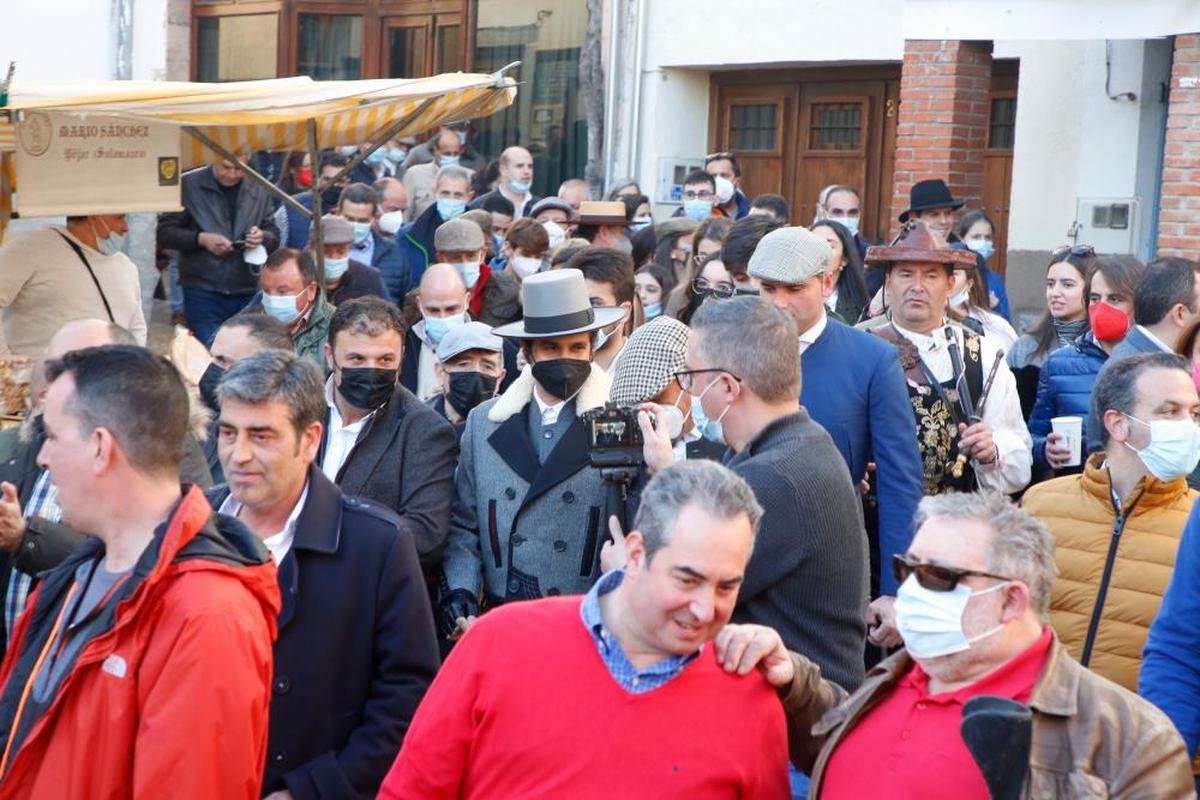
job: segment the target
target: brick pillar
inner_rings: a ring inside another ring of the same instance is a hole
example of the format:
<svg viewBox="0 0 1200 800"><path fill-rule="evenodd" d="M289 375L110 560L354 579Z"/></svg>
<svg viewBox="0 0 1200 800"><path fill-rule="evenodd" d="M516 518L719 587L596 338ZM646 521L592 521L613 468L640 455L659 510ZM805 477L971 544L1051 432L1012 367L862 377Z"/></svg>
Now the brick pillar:
<svg viewBox="0 0 1200 800"><path fill-rule="evenodd" d="M1200 34L1176 35L1170 88L1157 243L1159 256L1177 255L1200 260Z"/></svg>
<svg viewBox="0 0 1200 800"><path fill-rule="evenodd" d="M965 199L971 206L980 206L983 186L984 150L986 144L992 62L990 41L924 40L906 40L902 73L894 168L891 228L897 229L897 216L908 207L910 189L914 182L931 178L941 178L948 183L956 199Z"/></svg>

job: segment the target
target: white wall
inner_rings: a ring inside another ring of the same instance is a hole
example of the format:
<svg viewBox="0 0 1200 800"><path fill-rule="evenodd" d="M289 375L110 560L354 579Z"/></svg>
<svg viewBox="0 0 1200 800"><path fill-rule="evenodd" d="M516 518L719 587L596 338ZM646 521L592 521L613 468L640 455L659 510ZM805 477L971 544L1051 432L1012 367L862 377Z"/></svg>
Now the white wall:
<svg viewBox="0 0 1200 800"><path fill-rule="evenodd" d="M3 4L3 22L0 26L0 71L6 70L9 61L17 61L16 78L30 80L73 80L106 79L112 77L115 63L115 30L111 4L106 0L5 0Z"/></svg>
<svg viewBox="0 0 1200 800"><path fill-rule="evenodd" d="M904 6L904 0L736 0L649 0L647 48L648 61L662 67L690 66L739 67L756 64L776 64L830 61L896 61L902 59L904 44L900 27Z"/></svg>

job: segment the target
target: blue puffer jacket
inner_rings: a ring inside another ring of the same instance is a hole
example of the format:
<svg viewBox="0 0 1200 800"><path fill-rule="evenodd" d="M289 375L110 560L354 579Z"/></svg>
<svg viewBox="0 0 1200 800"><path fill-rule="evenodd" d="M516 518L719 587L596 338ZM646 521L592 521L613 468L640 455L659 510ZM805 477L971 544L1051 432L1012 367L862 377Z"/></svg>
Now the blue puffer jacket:
<svg viewBox="0 0 1200 800"><path fill-rule="evenodd" d="M1051 419L1060 416L1079 416L1083 418L1082 441L1087 442L1087 420L1091 403L1092 391L1100 369L1109 356L1097 343L1090 331L1075 340L1070 347L1063 347L1051 353L1041 369L1036 402L1028 422L1028 428L1033 440L1034 469L1049 469L1045 456L1046 438L1051 431Z"/></svg>

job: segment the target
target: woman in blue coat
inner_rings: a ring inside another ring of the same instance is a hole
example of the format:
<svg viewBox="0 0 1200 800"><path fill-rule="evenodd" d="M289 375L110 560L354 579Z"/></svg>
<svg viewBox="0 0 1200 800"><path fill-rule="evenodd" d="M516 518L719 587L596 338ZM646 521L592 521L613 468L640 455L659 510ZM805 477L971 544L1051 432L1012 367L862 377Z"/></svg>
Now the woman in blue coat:
<svg viewBox="0 0 1200 800"><path fill-rule="evenodd" d="M1080 472L1083 466L1065 467L1071 452L1051 430L1051 419L1062 416L1080 416L1085 424L1080 441L1087 442L1086 426L1090 408L1092 391L1099 372L1112 350L1132 323L1134 288L1141 276L1142 266L1136 259L1116 256L1102 256L1095 259L1088 276L1085 295L1088 301L1089 329L1070 344L1054 351L1046 358L1040 373L1036 400L1028 425L1033 442L1034 471L1043 475L1052 470L1061 475Z"/></svg>

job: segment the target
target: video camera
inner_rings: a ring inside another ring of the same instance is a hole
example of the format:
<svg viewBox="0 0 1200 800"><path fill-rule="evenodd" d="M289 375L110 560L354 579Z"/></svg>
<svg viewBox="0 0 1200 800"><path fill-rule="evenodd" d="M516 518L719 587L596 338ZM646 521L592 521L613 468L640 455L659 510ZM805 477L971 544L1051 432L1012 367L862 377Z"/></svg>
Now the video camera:
<svg viewBox="0 0 1200 800"><path fill-rule="evenodd" d="M604 470L616 468L641 468L645 464L643 450L644 440L638 420L638 411L636 407L622 406L607 402L603 407L588 410L581 415L587 427L589 458L592 467Z"/></svg>

